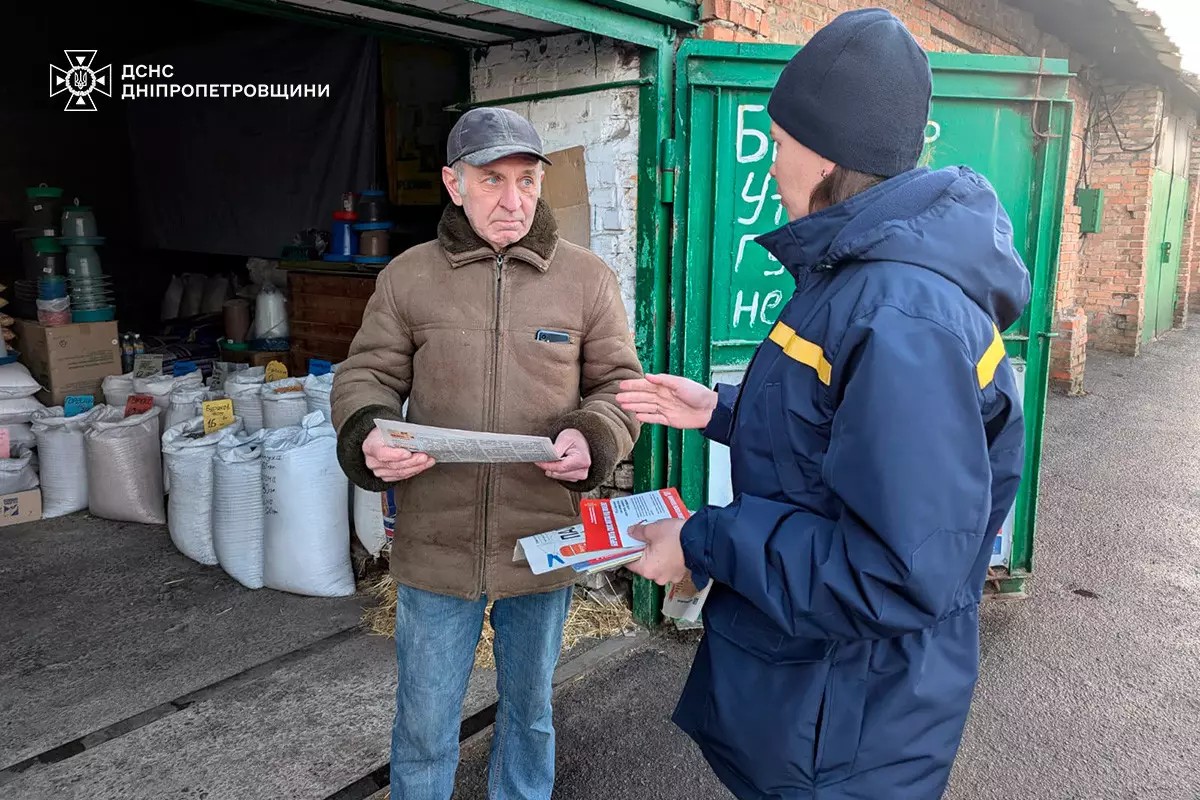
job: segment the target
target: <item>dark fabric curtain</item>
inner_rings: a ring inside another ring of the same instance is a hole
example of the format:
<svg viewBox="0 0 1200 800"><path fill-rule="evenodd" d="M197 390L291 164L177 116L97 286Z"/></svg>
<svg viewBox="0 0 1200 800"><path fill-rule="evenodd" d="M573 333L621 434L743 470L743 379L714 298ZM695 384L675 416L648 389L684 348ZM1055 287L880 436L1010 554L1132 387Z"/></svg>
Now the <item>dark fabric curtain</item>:
<svg viewBox="0 0 1200 800"><path fill-rule="evenodd" d="M174 66L173 77L160 82L181 84L330 85L328 98L197 97L141 98L127 101L140 234L144 246L151 248L276 258L297 232L310 227L328 230L343 193L381 186L378 166L380 82L378 44L374 38L356 33L282 23L265 32L244 32L185 48L165 50L145 59L145 63Z"/></svg>

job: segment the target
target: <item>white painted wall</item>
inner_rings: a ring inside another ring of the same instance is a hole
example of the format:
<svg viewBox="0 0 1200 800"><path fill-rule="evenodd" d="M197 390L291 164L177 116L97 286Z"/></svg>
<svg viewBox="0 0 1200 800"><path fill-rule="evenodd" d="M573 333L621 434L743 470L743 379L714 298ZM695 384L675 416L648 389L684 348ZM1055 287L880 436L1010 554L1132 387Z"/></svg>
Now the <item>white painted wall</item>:
<svg viewBox="0 0 1200 800"><path fill-rule="evenodd" d="M548 152L583 145L592 212L591 248L618 274L631 326L635 323L636 248L638 128L638 91L636 87L506 105L526 117L538 128ZM486 102L520 95L639 78L639 58L636 50L609 40L578 34L489 48L471 67L471 102Z"/></svg>

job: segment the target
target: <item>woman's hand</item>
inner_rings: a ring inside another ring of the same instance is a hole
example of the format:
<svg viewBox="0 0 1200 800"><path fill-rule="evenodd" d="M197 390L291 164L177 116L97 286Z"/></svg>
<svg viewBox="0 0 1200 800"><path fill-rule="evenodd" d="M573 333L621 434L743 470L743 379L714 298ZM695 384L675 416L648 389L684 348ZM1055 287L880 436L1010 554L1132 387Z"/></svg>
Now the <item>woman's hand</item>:
<svg viewBox="0 0 1200 800"><path fill-rule="evenodd" d="M676 519L670 519L644 525L640 524L631 526L628 532L632 538L645 542L646 547L641 558L627 566L629 570L660 585L664 585L681 582L688 577L689 571L685 563L680 537L685 521Z"/></svg>
<svg viewBox="0 0 1200 800"><path fill-rule="evenodd" d="M616 398L619 405L625 410L634 414L640 422L663 425L678 429L702 429L707 426L717 405L718 399L717 393L700 384L685 378L663 374L648 374L642 379L622 381Z"/></svg>

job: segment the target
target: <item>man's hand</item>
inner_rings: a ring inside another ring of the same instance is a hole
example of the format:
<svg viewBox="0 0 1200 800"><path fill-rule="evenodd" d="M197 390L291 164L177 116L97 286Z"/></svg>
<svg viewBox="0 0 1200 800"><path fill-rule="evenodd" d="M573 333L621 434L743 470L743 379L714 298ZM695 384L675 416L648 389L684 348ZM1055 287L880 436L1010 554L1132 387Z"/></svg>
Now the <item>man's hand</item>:
<svg viewBox="0 0 1200 800"><path fill-rule="evenodd" d="M581 432L575 429L565 429L558 436L554 444L555 451L561 457L561 461L540 463L536 465L545 471L546 477L563 482L575 482L585 480L590 472L591 462L590 449L586 439Z"/></svg>
<svg viewBox="0 0 1200 800"><path fill-rule="evenodd" d="M679 583L688 577L689 571L685 563L680 537L685 520L670 519L643 525L633 525L628 531L631 537L646 543L646 547L641 558L627 566L629 570L660 585Z"/></svg>
<svg viewBox="0 0 1200 800"><path fill-rule="evenodd" d="M435 460L427 454L411 452L405 449L392 447L387 444L381 431L377 428L372 430L364 442L363 451L367 468L371 470L379 480L389 483L395 483L410 479L435 465Z"/></svg>
<svg viewBox="0 0 1200 800"><path fill-rule="evenodd" d="M681 377L664 374L648 374L642 379L622 381L616 398L618 403L625 411L633 413L640 422L667 426L678 429L703 429L709 424L718 402L717 393L698 383Z"/></svg>

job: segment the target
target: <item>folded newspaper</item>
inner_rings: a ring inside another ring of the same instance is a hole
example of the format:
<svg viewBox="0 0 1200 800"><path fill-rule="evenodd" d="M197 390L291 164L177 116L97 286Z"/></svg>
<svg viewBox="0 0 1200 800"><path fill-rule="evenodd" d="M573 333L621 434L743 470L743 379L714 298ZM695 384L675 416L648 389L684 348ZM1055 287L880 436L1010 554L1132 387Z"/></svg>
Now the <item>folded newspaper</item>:
<svg viewBox="0 0 1200 800"><path fill-rule="evenodd" d="M440 463L541 463L561 460L548 437L488 433L426 426L376 418L375 423L390 446L428 454Z"/></svg>
<svg viewBox="0 0 1200 800"><path fill-rule="evenodd" d="M672 519L687 519L690 515L676 489L669 489L610 499L584 499L581 503L581 524L519 539L513 561L527 561L533 573L538 575L568 567L577 572L590 573L613 569L640 559L646 544L629 536L628 529L634 525ZM712 583L698 590L689 579L671 587L663 606L663 612L666 616L693 621L697 619Z"/></svg>

